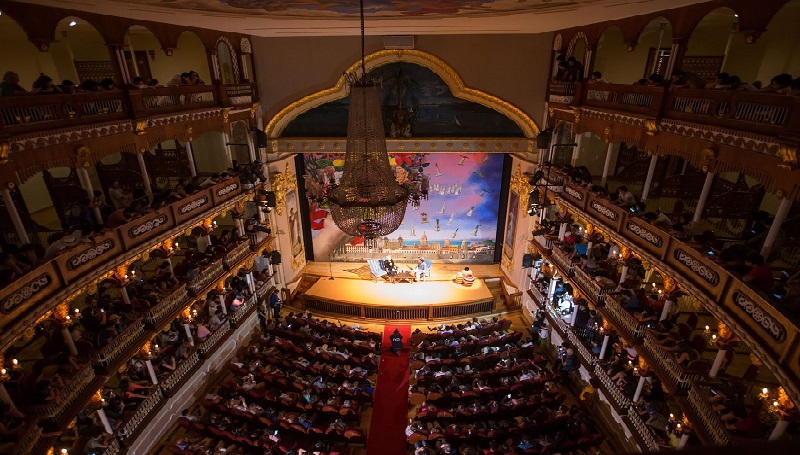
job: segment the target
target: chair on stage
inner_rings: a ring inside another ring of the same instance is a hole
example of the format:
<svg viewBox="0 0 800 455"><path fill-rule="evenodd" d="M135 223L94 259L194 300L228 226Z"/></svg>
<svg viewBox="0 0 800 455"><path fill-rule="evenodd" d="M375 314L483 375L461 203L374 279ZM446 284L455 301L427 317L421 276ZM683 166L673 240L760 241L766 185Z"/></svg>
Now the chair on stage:
<svg viewBox="0 0 800 455"><path fill-rule="evenodd" d="M425 268L421 276L421 281L425 281L426 278L430 278L431 276L432 260L424 260Z"/></svg>
<svg viewBox="0 0 800 455"><path fill-rule="evenodd" d="M387 271L382 268L380 263L382 259L366 259L369 266L371 274L375 277L375 281L377 282L379 277L383 277L387 275Z"/></svg>

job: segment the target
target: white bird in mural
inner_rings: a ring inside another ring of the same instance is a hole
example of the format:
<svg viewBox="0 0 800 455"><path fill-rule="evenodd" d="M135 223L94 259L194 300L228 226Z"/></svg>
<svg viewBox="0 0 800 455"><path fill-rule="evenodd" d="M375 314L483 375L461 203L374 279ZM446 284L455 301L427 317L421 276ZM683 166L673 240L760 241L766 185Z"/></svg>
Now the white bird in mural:
<svg viewBox="0 0 800 455"><path fill-rule="evenodd" d="M453 222L454 214L451 214L449 219L447 223L448 226L453 224Z"/></svg>
<svg viewBox="0 0 800 455"><path fill-rule="evenodd" d="M464 155L459 155L460 159L459 163L458 164L459 166L463 166L465 162L469 157L470 156Z"/></svg>
<svg viewBox="0 0 800 455"><path fill-rule="evenodd" d="M440 214L444 214L445 212L445 208L446 202L443 202L443 203L442 207L438 213Z"/></svg>
<svg viewBox="0 0 800 455"><path fill-rule="evenodd" d="M481 225L479 223L472 231L471 237L472 236L474 237L477 236L478 231Z"/></svg>
<svg viewBox="0 0 800 455"><path fill-rule="evenodd" d="M451 238L456 238L458 230L460 229L458 228L451 234Z"/></svg>
<svg viewBox="0 0 800 455"><path fill-rule="evenodd" d="M444 175L440 170L438 163L435 163L436 172L435 176L440 176Z"/></svg>
<svg viewBox="0 0 800 455"><path fill-rule="evenodd" d="M471 207L467 213L466 216L471 217L474 211L475 206L471 206Z"/></svg>

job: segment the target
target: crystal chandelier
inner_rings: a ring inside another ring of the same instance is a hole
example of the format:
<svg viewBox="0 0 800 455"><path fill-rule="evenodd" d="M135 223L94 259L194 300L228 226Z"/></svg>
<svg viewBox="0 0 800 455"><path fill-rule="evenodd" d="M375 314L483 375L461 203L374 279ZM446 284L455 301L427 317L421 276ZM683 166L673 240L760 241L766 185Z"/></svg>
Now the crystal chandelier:
<svg viewBox="0 0 800 455"><path fill-rule="evenodd" d="M368 79L365 67L364 22L364 1L360 0L361 31L361 76L347 74L351 87L350 94L346 152L343 174L338 184L329 189L327 197L333 220L340 229L349 235L363 237L367 246L374 247L376 239L394 232L402 223L409 198L409 190L397 183L390 167L386 146L383 120L378 89L374 81Z"/></svg>

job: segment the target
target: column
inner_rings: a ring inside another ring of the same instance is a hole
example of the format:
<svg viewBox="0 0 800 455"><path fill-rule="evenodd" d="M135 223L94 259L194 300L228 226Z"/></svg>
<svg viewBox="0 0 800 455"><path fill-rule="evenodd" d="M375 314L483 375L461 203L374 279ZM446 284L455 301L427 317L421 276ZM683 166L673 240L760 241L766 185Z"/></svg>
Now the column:
<svg viewBox="0 0 800 455"><path fill-rule="evenodd" d="M655 53L650 71L650 74L655 73L658 61L658 57L661 47L663 40L665 29L667 22L661 22L659 25L660 27L657 45L655 48Z"/></svg>
<svg viewBox="0 0 800 455"><path fill-rule="evenodd" d="M0 400L8 405L10 409L17 409L12 399L4 385L0 380ZM5 369L2 370L5 372Z"/></svg>
<svg viewBox="0 0 800 455"><path fill-rule="evenodd" d="M129 73L124 53L124 45L120 44L109 44L108 46L111 62L115 72L115 79L121 82L122 85L130 83L132 80Z"/></svg>
<svg viewBox="0 0 800 455"><path fill-rule="evenodd" d="M686 43L689 37L685 38L673 38L673 43L671 47L670 56L664 75L665 79L669 79L676 68L681 68L682 62L687 49Z"/></svg>
<svg viewBox="0 0 800 455"><path fill-rule="evenodd" d="M555 277L551 278L550 284L548 288L548 291L547 298L552 301L556 286L557 286L558 279L554 276Z"/></svg>
<svg viewBox="0 0 800 455"><path fill-rule="evenodd" d="M620 284L624 283L627 276L628 272L629 269L627 265L623 265L620 275L620 277L619 284Z"/></svg>
<svg viewBox="0 0 800 455"><path fill-rule="evenodd" d="M3 200L21 243L26 244L30 243L29 237L14 203L9 189L2 189L2 196Z"/></svg>
<svg viewBox="0 0 800 455"><path fill-rule="evenodd" d="M145 363L151 379L152 384L157 386L158 382L158 378L155 371L151 361L150 359L147 359Z"/></svg>
<svg viewBox="0 0 800 455"><path fill-rule="evenodd" d="M120 294L122 298L125 305L130 306L131 304L130 300L129 295L125 286L120 287Z"/></svg>
<svg viewBox="0 0 800 455"><path fill-rule="evenodd" d="M220 305L223 314L227 316L228 312L225 301L225 297L224 293L219 293L218 298Z"/></svg>
<svg viewBox="0 0 800 455"><path fill-rule="evenodd" d="M658 156L654 154L651 159L646 178L644 184L641 197L641 201L646 201L651 187L654 174L657 164Z"/></svg>
<svg viewBox="0 0 800 455"><path fill-rule="evenodd" d="M90 177L87 170L81 167L82 168L77 168L77 172L82 184L83 188L86 190L88 198L89 198L91 202L94 198L94 192ZM103 225L104 223L101 212L99 207L94 207L93 211L96 220L98 224Z"/></svg>
<svg viewBox="0 0 800 455"><path fill-rule="evenodd" d="M735 36L738 30L738 21L734 21L731 28L723 55L723 59L720 65L720 72L725 71L726 64L728 60L729 53Z"/></svg>
<svg viewBox="0 0 800 455"><path fill-rule="evenodd" d="M138 65L135 56L135 51L132 45L129 37L126 33L125 39L128 50L130 52L132 64L136 78L140 76Z"/></svg>
<svg viewBox="0 0 800 455"><path fill-rule="evenodd" d="M644 386L646 382L646 377L644 376L640 376L639 379L632 401L635 402L639 400L641 396Z"/></svg>
<svg viewBox="0 0 800 455"><path fill-rule="evenodd" d="M577 145L573 149L571 161L572 166L576 166L579 158L582 145L582 140L585 134L579 133L575 135L574 141Z"/></svg>
<svg viewBox="0 0 800 455"><path fill-rule="evenodd" d="M726 353L727 355L727 350L721 348L717 353L709 373L709 377L714 378L716 377L725 359Z"/></svg>
<svg viewBox="0 0 800 455"><path fill-rule="evenodd" d="M789 422L785 420L778 420L775 427L770 435L768 439L770 441L774 441L780 439L784 434L789 425Z"/></svg>
<svg viewBox="0 0 800 455"><path fill-rule="evenodd" d="M76 356L78 353L77 348L71 335L68 325L65 325L61 330L64 340L68 347L71 354Z"/></svg>
<svg viewBox="0 0 800 455"><path fill-rule="evenodd" d="M569 223L561 223L559 227L559 231L558 236L559 241L563 241L565 236L568 224Z"/></svg>
<svg viewBox="0 0 800 455"><path fill-rule="evenodd" d="M689 434L684 434L681 435L681 436L677 449L681 450L685 448L688 443L689 439Z"/></svg>
<svg viewBox="0 0 800 455"><path fill-rule="evenodd" d="M698 199L694 215L692 221L697 222L701 220L702 215L704 207L710 194L715 177L714 173L708 172L701 193Z"/></svg>
<svg viewBox="0 0 800 455"><path fill-rule="evenodd" d="M573 310L570 319L570 326L574 327L576 323L579 305L573 305Z"/></svg>
<svg viewBox="0 0 800 455"><path fill-rule="evenodd" d="M671 310L674 303L672 300L668 299L666 300L665 300L661 315L660 316L659 321L662 321L668 318Z"/></svg>
<svg viewBox="0 0 800 455"><path fill-rule="evenodd" d="M615 143L611 142L608 144L606 156L604 164L600 186L604 186L606 185L611 163L612 157L614 150L614 144Z"/></svg>
<svg viewBox="0 0 800 455"><path fill-rule="evenodd" d="M599 355L599 359L602 360L604 359L609 343L610 339L610 335L605 335L601 346L601 350Z"/></svg>
<svg viewBox="0 0 800 455"><path fill-rule="evenodd" d="M148 197L152 197L152 189L150 180L143 155L146 151L141 153L136 153L137 157L144 184L145 192L148 196Z"/></svg>
<svg viewBox="0 0 800 455"><path fill-rule="evenodd" d="M250 160L251 164L252 163L257 160L257 150L256 150L252 135L249 131L246 135L247 142Z"/></svg>
<svg viewBox="0 0 800 455"><path fill-rule="evenodd" d="M232 152L229 145L230 140L230 136L226 132L222 132L221 138L225 153L227 162L227 167L233 167L232 158Z"/></svg>
<svg viewBox="0 0 800 455"><path fill-rule="evenodd" d="M761 255L766 259L770 255L776 239L784 221L791 208L793 201L786 197L782 199L773 221L770 227L761 250Z"/></svg>
<svg viewBox="0 0 800 455"><path fill-rule="evenodd" d="M191 347L195 345L193 337L191 332L191 328L190 324L186 323L183 324L185 332L185 333L189 342L190 342Z"/></svg>
<svg viewBox="0 0 800 455"><path fill-rule="evenodd" d="M105 430L108 434L113 434L113 431L111 427L110 423L104 410L104 407L102 407L97 410L97 413ZM105 404L105 400L102 400L103 405Z"/></svg>
<svg viewBox="0 0 800 455"><path fill-rule="evenodd" d="M196 166L193 154L192 145L192 141L188 141L184 144L191 175L194 178L197 174Z"/></svg>

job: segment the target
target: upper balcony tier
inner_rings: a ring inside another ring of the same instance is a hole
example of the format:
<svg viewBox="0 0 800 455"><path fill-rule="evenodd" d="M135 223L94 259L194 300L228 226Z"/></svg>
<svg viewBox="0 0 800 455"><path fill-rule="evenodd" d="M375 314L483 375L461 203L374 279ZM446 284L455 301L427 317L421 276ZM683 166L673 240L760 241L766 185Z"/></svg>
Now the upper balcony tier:
<svg viewBox="0 0 800 455"><path fill-rule="evenodd" d="M800 142L800 97L769 92L678 88L671 89L661 86L624 85L620 84L551 82L548 89L548 99L551 119L570 122L574 125L572 133L591 132L607 142L625 142L635 144L642 150L659 155L676 155L688 160L696 167L710 172L737 171L758 178L770 192L783 191L795 199L800 196L800 174L797 170L797 149Z"/></svg>
<svg viewBox="0 0 800 455"><path fill-rule="evenodd" d="M227 85L192 85L118 90L71 94L28 94L0 98L0 139L20 135L103 122L125 120L140 121L154 115L172 114L195 109L219 107L247 107L258 100L256 83L243 83Z"/></svg>

